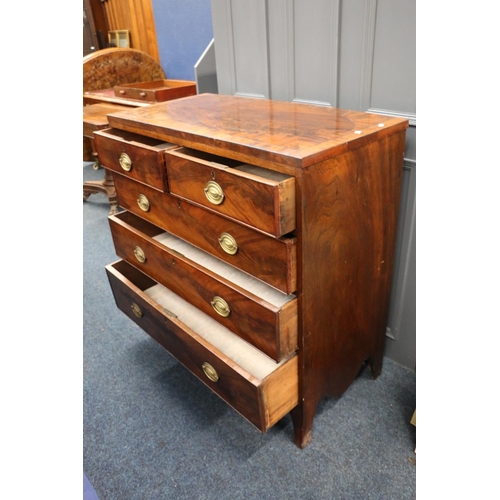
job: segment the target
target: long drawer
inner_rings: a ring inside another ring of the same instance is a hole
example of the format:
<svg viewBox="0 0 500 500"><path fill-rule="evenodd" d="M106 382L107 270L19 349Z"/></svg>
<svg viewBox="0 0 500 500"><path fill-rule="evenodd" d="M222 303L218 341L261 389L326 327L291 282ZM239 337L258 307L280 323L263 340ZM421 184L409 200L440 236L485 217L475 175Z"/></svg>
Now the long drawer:
<svg viewBox="0 0 500 500"><path fill-rule="evenodd" d="M109 128L94 134L94 138L99 157L99 162L106 168L147 184L157 189L168 190L164 164L164 151L170 148L176 147L174 144L116 129Z"/></svg>
<svg viewBox="0 0 500 500"><path fill-rule="evenodd" d="M296 227L295 202L295 179L285 174L219 157L202 152L183 147L165 151L165 161L170 192L239 221L278 237L293 231Z"/></svg>
<svg viewBox="0 0 500 500"><path fill-rule="evenodd" d="M114 175L114 181L120 206L191 243L195 246L250 274L287 294L296 292L296 268L297 262L295 237L275 238L227 219L221 216L140 183L132 181L122 175Z"/></svg>
<svg viewBox="0 0 500 500"><path fill-rule="evenodd" d="M280 361L297 349L297 298L293 295L286 295L200 250L186 242L129 212L125 211L108 218L117 255L144 272L253 345L276 361Z"/></svg>
<svg viewBox="0 0 500 500"><path fill-rule="evenodd" d="M106 266L108 278L118 307L205 384L260 430L264 432L268 429L298 404L298 363L296 354L278 364L177 296L126 262L122 260Z"/></svg>

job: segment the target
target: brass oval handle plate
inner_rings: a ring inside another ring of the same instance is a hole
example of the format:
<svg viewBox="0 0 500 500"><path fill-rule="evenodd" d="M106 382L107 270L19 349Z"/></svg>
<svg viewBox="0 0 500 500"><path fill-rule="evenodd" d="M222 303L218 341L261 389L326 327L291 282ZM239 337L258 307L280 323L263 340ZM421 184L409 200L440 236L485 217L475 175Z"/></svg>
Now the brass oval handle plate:
<svg viewBox="0 0 500 500"><path fill-rule="evenodd" d="M145 212L148 212L150 208L150 204L148 199L145 195L141 194L139 194L137 201L139 208Z"/></svg>
<svg viewBox="0 0 500 500"><path fill-rule="evenodd" d="M142 263L146 262L146 256L143 250L138 246L136 246L133 251L134 255L139 262Z"/></svg>
<svg viewBox="0 0 500 500"><path fill-rule="evenodd" d="M222 298L218 296L214 296L213 300L210 302L213 308L219 315L223 317L227 317L231 314L231 310L227 302Z"/></svg>
<svg viewBox="0 0 500 500"><path fill-rule="evenodd" d="M122 152L119 159L119 163L123 170L127 171L127 172L131 170L132 166L132 162L129 156L124 152Z"/></svg>
<svg viewBox="0 0 500 500"><path fill-rule="evenodd" d="M220 236L218 240L220 245L224 251L230 255L232 255L236 254L238 250L238 246L235 239L228 233L223 232Z"/></svg>
<svg viewBox="0 0 500 500"><path fill-rule="evenodd" d="M202 368L205 374L211 381L216 382L220 379L216 371L213 366L206 362L202 363Z"/></svg>
<svg viewBox="0 0 500 500"><path fill-rule="evenodd" d="M131 308L134 314L137 318L141 318L143 315L143 314L139 306L134 302L131 304Z"/></svg>
<svg viewBox="0 0 500 500"><path fill-rule="evenodd" d="M222 189L220 185L214 181L208 181L204 189L205 195L209 202L215 205L219 205L223 202L224 198L224 194Z"/></svg>

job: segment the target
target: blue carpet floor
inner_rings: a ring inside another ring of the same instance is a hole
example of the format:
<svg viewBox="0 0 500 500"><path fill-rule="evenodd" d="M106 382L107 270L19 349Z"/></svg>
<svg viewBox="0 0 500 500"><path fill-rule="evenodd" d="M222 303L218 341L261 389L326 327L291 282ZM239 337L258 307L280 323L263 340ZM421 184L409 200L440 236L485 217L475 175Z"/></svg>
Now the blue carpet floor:
<svg viewBox="0 0 500 500"><path fill-rule="evenodd" d="M84 472L100 500L133 500L290 499L403 500L416 498L416 468L415 464L416 429L410 422L416 399L416 374L386 357L381 377L372 381L367 370L362 370L354 383L341 398L325 399L320 405L314 422L312 443L303 451L294 446L291 420L288 415L263 436L200 382L116 308L103 266L116 260L107 219L109 206L104 194L90 196L83 208L84 253L83 272L84 300L84 403L83 426ZM84 180L102 178L102 170L94 171L89 163L83 163Z"/></svg>

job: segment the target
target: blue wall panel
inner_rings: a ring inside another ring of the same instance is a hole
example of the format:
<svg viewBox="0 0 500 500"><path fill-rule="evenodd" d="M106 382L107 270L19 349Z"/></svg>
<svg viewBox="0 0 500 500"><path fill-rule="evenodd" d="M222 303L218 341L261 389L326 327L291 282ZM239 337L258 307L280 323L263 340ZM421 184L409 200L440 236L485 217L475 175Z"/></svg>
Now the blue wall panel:
<svg viewBox="0 0 500 500"><path fill-rule="evenodd" d="M207 47L213 37L211 6L210 0L152 0L155 21L160 63L169 79L195 80L194 65Z"/></svg>

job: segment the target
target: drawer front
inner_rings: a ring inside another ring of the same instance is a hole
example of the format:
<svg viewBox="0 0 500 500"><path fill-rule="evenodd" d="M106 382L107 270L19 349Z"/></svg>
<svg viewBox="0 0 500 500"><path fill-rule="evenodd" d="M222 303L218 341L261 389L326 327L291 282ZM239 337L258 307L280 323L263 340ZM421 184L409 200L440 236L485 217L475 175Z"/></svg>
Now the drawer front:
<svg viewBox="0 0 500 500"><path fill-rule="evenodd" d="M265 300L227 280L156 241L153 237L164 232L163 230L137 217L129 212L123 212L117 215L108 217L117 255L141 270L156 281L162 284L247 341L276 361L281 361L297 349L297 299L293 298L280 307L274 306Z"/></svg>
<svg viewBox="0 0 500 500"><path fill-rule="evenodd" d="M161 190L167 190L166 178L163 154L164 150L176 146L165 142L114 129L107 129L94 134L95 143L99 161L106 168Z"/></svg>
<svg viewBox="0 0 500 500"><path fill-rule="evenodd" d="M264 432L298 404L298 386L297 355L278 365L265 378L259 379L240 366L201 336L185 325L174 312L155 302L145 291L155 285L155 282L124 261L120 261L106 267L108 277L118 308L168 351L205 384L259 429Z"/></svg>
<svg viewBox="0 0 500 500"><path fill-rule="evenodd" d="M162 102L189 96L197 94L196 83L192 81L178 80L156 80L156 81L133 83L135 84L127 84L114 87L114 94L118 97L133 99L149 102Z"/></svg>
<svg viewBox="0 0 500 500"><path fill-rule="evenodd" d="M145 219L201 249L242 270L281 291L288 294L296 292L296 237L278 239L271 237L189 203L130 180L120 175L114 175L114 181L120 206Z"/></svg>
<svg viewBox="0 0 500 500"><path fill-rule="evenodd" d="M142 89L137 88L133 88L115 87L115 95L119 97L141 100L148 102L155 102L156 98L154 90Z"/></svg>
<svg viewBox="0 0 500 500"><path fill-rule="evenodd" d="M185 148L180 148L165 152L169 189L171 193L192 201L218 213L222 214L278 237L293 231L296 227L295 210L295 178L283 174L245 164L227 164L229 160L205 153Z"/></svg>
<svg viewBox="0 0 500 500"><path fill-rule="evenodd" d="M192 304L230 330L253 345L276 361L280 361L297 349L297 299L293 298L280 307L276 306L194 262L160 243L153 238L164 231L127 212L123 212L117 215L109 217L110 226L117 255L130 263Z"/></svg>

